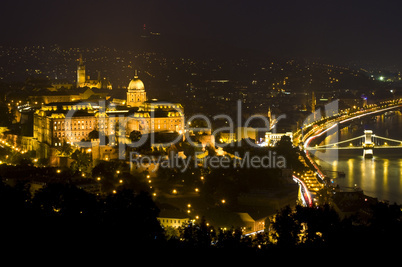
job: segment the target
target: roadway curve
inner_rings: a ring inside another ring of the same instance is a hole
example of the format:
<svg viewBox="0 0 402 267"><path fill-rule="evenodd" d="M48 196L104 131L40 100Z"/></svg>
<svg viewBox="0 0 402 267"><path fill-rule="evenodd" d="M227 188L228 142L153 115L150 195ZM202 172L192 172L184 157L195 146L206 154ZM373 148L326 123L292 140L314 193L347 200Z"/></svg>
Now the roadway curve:
<svg viewBox="0 0 402 267"><path fill-rule="evenodd" d="M397 103L390 107L375 109L376 110L371 109L364 111L358 111L350 115L344 115L330 120L326 122L321 126L315 127L305 135L304 139L303 137L305 155L314 167L318 174L321 179L324 180L325 176L321 171L317 165L311 158L307 150L306 149L314 139L321 136L332 129L339 125L352 120L357 119L362 117L384 112L398 108L402 108L401 98Z"/></svg>
<svg viewBox="0 0 402 267"><path fill-rule="evenodd" d="M305 203L304 204L309 207L312 207L313 203L311 196L311 194L308 189L306 185L301 179L294 175L292 177L294 181L298 183L300 187L303 198Z"/></svg>

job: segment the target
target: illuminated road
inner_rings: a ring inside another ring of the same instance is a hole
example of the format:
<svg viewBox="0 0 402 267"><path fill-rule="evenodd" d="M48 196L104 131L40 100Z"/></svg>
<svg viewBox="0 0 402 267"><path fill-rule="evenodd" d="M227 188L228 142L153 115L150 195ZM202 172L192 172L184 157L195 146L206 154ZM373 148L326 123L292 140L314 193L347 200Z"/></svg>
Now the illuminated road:
<svg viewBox="0 0 402 267"><path fill-rule="evenodd" d="M304 148L308 148L312 140L316 138L321 136L327 132L333 129L339 125L349 121L373 114L385 112L393 109L402 107L402 105L398 104L390 107L378 109L374 111L368 110L364 113L358 112L359 114L354 113L348 116L346 116L338 117L326 122L319 126L315 127L305 135L302 139L304 143Z"/></svg>
<svg viewBox="0 0 402 267"><path fill-rule="evenodd" d="M312 207L313 203L310 191L309 191L307 186L306 185L303 181L303 180L298 177L294 175L292 177L294 181L298 183L299 184L302 196L303 203L305 206Z"/></svg>
<svg viewBox="0 0 402 267"><path fill-rule="evenodd" d="M314 122L309 125L311 125L316 123L316 125L302 137L301 141L304 143L304 147L308 147L310 143L314 138L318 137L334 128L340 124L356 119L366 116L384 112L398 108L402 107L402 99L390 103L391 106L381 107L376 106L376 107L365 110L360 110L355 112L348 115L337 116L332 119L329 119L321 124L318 122ZM303 128L308 128L309 124L308 126Z"/></svg>
<svg viewBox="0 0 402 267"><path fill-rule="evenodd" d="M326 118L325 120L317 121L305 126L305 129L312 128L303 136L299 136L301 142L303 143L306 159L311 163L315 170L318 177L322 180L320 184L314 181L315 175L307 174L303 174L293 175L293 180L299 184L305 205L308 206L312 206L315 200L313 196L315 192L323 188L325 176L315 162L310 156L308 150L309 146L313 140L334 129L339 125L358 118L384 112L402 107L402 99L392 101L388 101L388 105L376 106L378 105L365 110L360 110L353 113L335 116L332 118Z"/></svg>

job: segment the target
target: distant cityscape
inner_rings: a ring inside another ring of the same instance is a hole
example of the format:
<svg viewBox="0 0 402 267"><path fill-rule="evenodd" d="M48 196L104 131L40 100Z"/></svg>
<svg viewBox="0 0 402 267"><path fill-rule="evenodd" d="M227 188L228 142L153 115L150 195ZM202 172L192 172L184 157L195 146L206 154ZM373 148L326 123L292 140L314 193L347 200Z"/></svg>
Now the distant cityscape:
<svg viewBox="0 0 402 267"><path fill-rule="evenodd" d="M42 46L20 47L1 47L0 56L1 63L0 78L3 94L8 93L8 100L23 101L12 95L23 89L20 98L41 90L67 90L75 87L77 78L77 66L80 56L84 57L87 78L94 80L105 79L114 90L125 89L136 70L147 85L149 96L162 99L172 97L186 106L189 114L200 112L215 114L221 110L225 110L225 106L241 99L249 113L266 113L269 107L276 113L309 110L311 93L315 91L318 105L335 98L343 99L347 102L353 99L359 101L365 96L369 102L374 96L386 99L400 93L397 89L401 81L401 73L376 70L367 70L357 67L349 67L296 60L234 57L230 60L215 58L202 59L165 56L161 53L119 50L105 47L93 48L62 48L57 45L47 47ZM197 111L191 108L197 106Z"/></svg>
<svg viewBox="0 0 402 267"><path fill-rule="evenodd" d="M314 207L325 216L339 215L341 220L355 211L360 217L355 221L368 220L365 215L374 213L370 205L383 205L377 198L368 196L356 186L353 190L343 190L333 184L333 179L318 165L308 151L311 141L344 122L372 114L381 114L399 109L402 102L402 79L400 71L368 70L354 66L341 66L297 59L247 57L219 58L193 58L175 57L158 52L121 50L106 47L90 48L63 48L57 45L52 46L0 47L0 106L2 113L0 120L0 172L4 185L2 190L10 190L21 182L29 184L29 201L34 211L37 204L41 213L48 214L37 223L43 226L47 217L59 214L66 216L68 207L59 203L46 207L49 199L36 197L51 189L62 195L72 189L67 186L73 185L84 192L104 200L101 214L107 218L114 212L105 203L112 203L114 197L132 190L139 199L144 191L154 207L143 199L140 205L160 212L144 215L146 219L139 227L150 226L148 239L166 239L190 243L187 230L194 226L195 232L207 229L211 234L205 236L209 246L220 246L217 230L246 238L263 235L262 239L254 238L251 246L258 249L288 242L303 244L327 241L327 229L317 230L315 234L308 233L308 221L293 220L300 232L289 240L281 239L284 235L280 221L303 212L300 207L307 209ZM367 134L363 149L365 153L374 147ZM61 190L53 185L61 183L69 188ZM74 212L82 214L82 202ZM298 207L293 214L289 207ZM389 140L399 146L398 140ZM329 109L334 102L337 108ZM333 171L343 177L343 172ZM135 208L135 213L143 211Z"/></svg>

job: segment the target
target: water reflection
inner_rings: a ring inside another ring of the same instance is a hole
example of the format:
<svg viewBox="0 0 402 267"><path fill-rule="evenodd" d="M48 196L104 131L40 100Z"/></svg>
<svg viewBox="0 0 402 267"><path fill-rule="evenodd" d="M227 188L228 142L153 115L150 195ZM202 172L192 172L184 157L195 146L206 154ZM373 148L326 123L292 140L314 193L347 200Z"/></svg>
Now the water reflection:
<svg viewBox="0 0 402 267"><path fill-rule="evenodd" d="M388 182L388 176L389 160L387 159L383 159L383 166L384 164L383 169L383 186L386 187Z"/></svg>
<svg viewBox="0 0 402 267"><path fill-rule="evenodd" d="M354 177L354 163L355 159L351 158L347 161L348 166L347 177L349 177L348 181L350 182L349 185L349 187L351 187L353 182L355 178Z"/></svg>
<svg viewBox="0 0 402 267"><path fill-rule="evenodd" d="M339 154L338 159L331 162L325 162L317 159L317 163L325 170L329 170L333 172L341 171L346 174L346 178L336 178L335 181L340 187L353 187L355 184L362 189L368 195L379 199L402 204L402 149L374 149L374 159L364 159L362 155L362 150L339 150ZM389 138L400 140L402 139L402 114L397 112L390 116L381 115L371 119L366 119L342 129L338 132L338 138L331 135L328 139L323 141L328 144L337 139L340 141L345 140L359 136L363 134L364 129L372 129L375 134Z"/></svg>

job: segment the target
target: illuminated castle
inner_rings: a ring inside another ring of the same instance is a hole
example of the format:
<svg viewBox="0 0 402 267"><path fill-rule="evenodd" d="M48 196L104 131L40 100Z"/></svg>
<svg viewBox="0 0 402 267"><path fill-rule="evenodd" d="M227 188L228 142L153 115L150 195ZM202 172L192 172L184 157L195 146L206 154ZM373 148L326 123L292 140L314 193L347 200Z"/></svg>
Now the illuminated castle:
<svg viewBox="0 0 402 267"><path fill-rule="evenodd" d="M89 79L89 76L86 76L86 68L81 54L79 60L79 62L77 68L77 85L76 83L77 88L84 87L94 88L103 89L112 89L112 86L110 82L105 78L101 78L100 76L100 72L98 72L98 79L94 80Z"/></svg>
<svg viewBox="0 0 402 267"><path fill-rule="evenodd" d="M126 101L105 101L103 106L99 103L81 101L57 102L43 104L41 108L36 111L34 115L34 139L37 144L35 150L38 151L39 157L49 157L51 147L59 147L64 142L79 146L81 141L88 140L89 133L95 130L107 136L117 136L118 142L126 143L132 131L138 131L142 134L154 132L176 132L180 134L184 134L184 117L183 108L180 103L175 103L159 101L157 99L147 100L144 84L138 77L136 72L134 77L130 82L127 88L127 97ZM82 75L86 67L80 64L77 74L78 81L82 80Z"/></svg>

